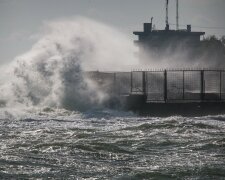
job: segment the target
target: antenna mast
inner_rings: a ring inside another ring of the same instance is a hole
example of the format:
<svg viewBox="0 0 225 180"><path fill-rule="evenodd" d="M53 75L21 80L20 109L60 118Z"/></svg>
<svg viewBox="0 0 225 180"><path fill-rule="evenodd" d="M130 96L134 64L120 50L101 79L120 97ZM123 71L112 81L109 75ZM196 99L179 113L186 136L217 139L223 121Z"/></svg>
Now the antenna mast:
<svg viewBox="0 0 225 180"><path fill-rule="evenodd" d="M170 25L169 24L168 19L168 8L169 0L166 0L166 26Z"/></svg>
<svg viewBox="0 0 225 180"><path fill-rule="evenodd" d="M176 30L179 30L179 0L176 0Z"/></svg>

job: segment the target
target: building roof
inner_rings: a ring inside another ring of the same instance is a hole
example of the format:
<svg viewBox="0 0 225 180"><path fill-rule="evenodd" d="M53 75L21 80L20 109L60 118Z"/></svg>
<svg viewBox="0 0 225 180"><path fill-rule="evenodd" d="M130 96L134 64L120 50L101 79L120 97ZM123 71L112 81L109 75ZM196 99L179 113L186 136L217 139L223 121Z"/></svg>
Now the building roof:
<svg viewBox="0 0 225 180"><path fill-rule="evenodd" d="M133 34L141 36L142 35L164 35L162 34L171 35L181 35L196 36L200 36L205 34L205 32L189 32L185 30L177 30L179 31L175 30L152 30L154 31L146 32L141 32L137 31L133 32Z"/></svg>

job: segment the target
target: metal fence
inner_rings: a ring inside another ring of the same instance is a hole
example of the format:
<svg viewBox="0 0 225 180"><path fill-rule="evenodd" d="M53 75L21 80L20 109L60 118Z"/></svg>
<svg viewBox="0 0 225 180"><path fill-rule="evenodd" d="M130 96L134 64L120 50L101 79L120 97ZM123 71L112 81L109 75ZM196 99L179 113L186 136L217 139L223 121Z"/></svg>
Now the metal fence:
<svg viewBox="0 0 225 180"><path fill-rule="evenodd" d="M143 71L121 72L106 73L102 72L91 72L93 73L88 75L97 82L101 88L108 93L113 93L118 95L142 94L147 96L147 102L156 102L189 101L225 101L225 70L161 70L159 71Z"/></svg>

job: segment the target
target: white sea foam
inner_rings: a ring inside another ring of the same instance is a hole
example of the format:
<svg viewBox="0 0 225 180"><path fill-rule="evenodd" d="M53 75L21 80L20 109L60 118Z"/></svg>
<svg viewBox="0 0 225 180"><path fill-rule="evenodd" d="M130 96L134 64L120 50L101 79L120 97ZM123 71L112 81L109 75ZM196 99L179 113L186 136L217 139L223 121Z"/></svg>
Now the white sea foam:
<svg viewBox="0 0 225 180"><path fill-rule="evenodd" d="M1 106L12 107L19 107L44 106L76 109L83 109L94 105L95 106L103 102L107 95L102 92L95 84L83 76L83 72L89 70L100 70L102 71L131 69L131 65L138 62L133 55L134 49L133 42L124 35L111 27L88 19L79 17L71 20L62 19L57 21L45 23L43 30L37 43L33 45L30 51L17 57L11 64L7 66L8 77L1 81L0 92L0 102Z"/></svg>

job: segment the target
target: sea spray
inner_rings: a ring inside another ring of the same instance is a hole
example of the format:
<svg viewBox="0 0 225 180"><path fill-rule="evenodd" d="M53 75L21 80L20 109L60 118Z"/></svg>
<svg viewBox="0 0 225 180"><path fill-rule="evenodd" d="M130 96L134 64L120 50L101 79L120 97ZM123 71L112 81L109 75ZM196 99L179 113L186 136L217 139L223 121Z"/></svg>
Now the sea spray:
<svg viewBox="0 0 225 180"><path fill-rule="evenodd" d="M11 76L10 80L1 84L1 104L9 107L14 106L47 106L81 110L101 104L108 99L107 94L102 90L92 81L84 76L84 72L90 70L103 70L107 71L112 70L130 70L132 64L138 63L133 55L134 49L133 43L126 36L109 26L84 18L79 17L72 20L61 20L45 23L44 28L37 43L33 45L30 51L16 58L8 67Z"/></svg>

